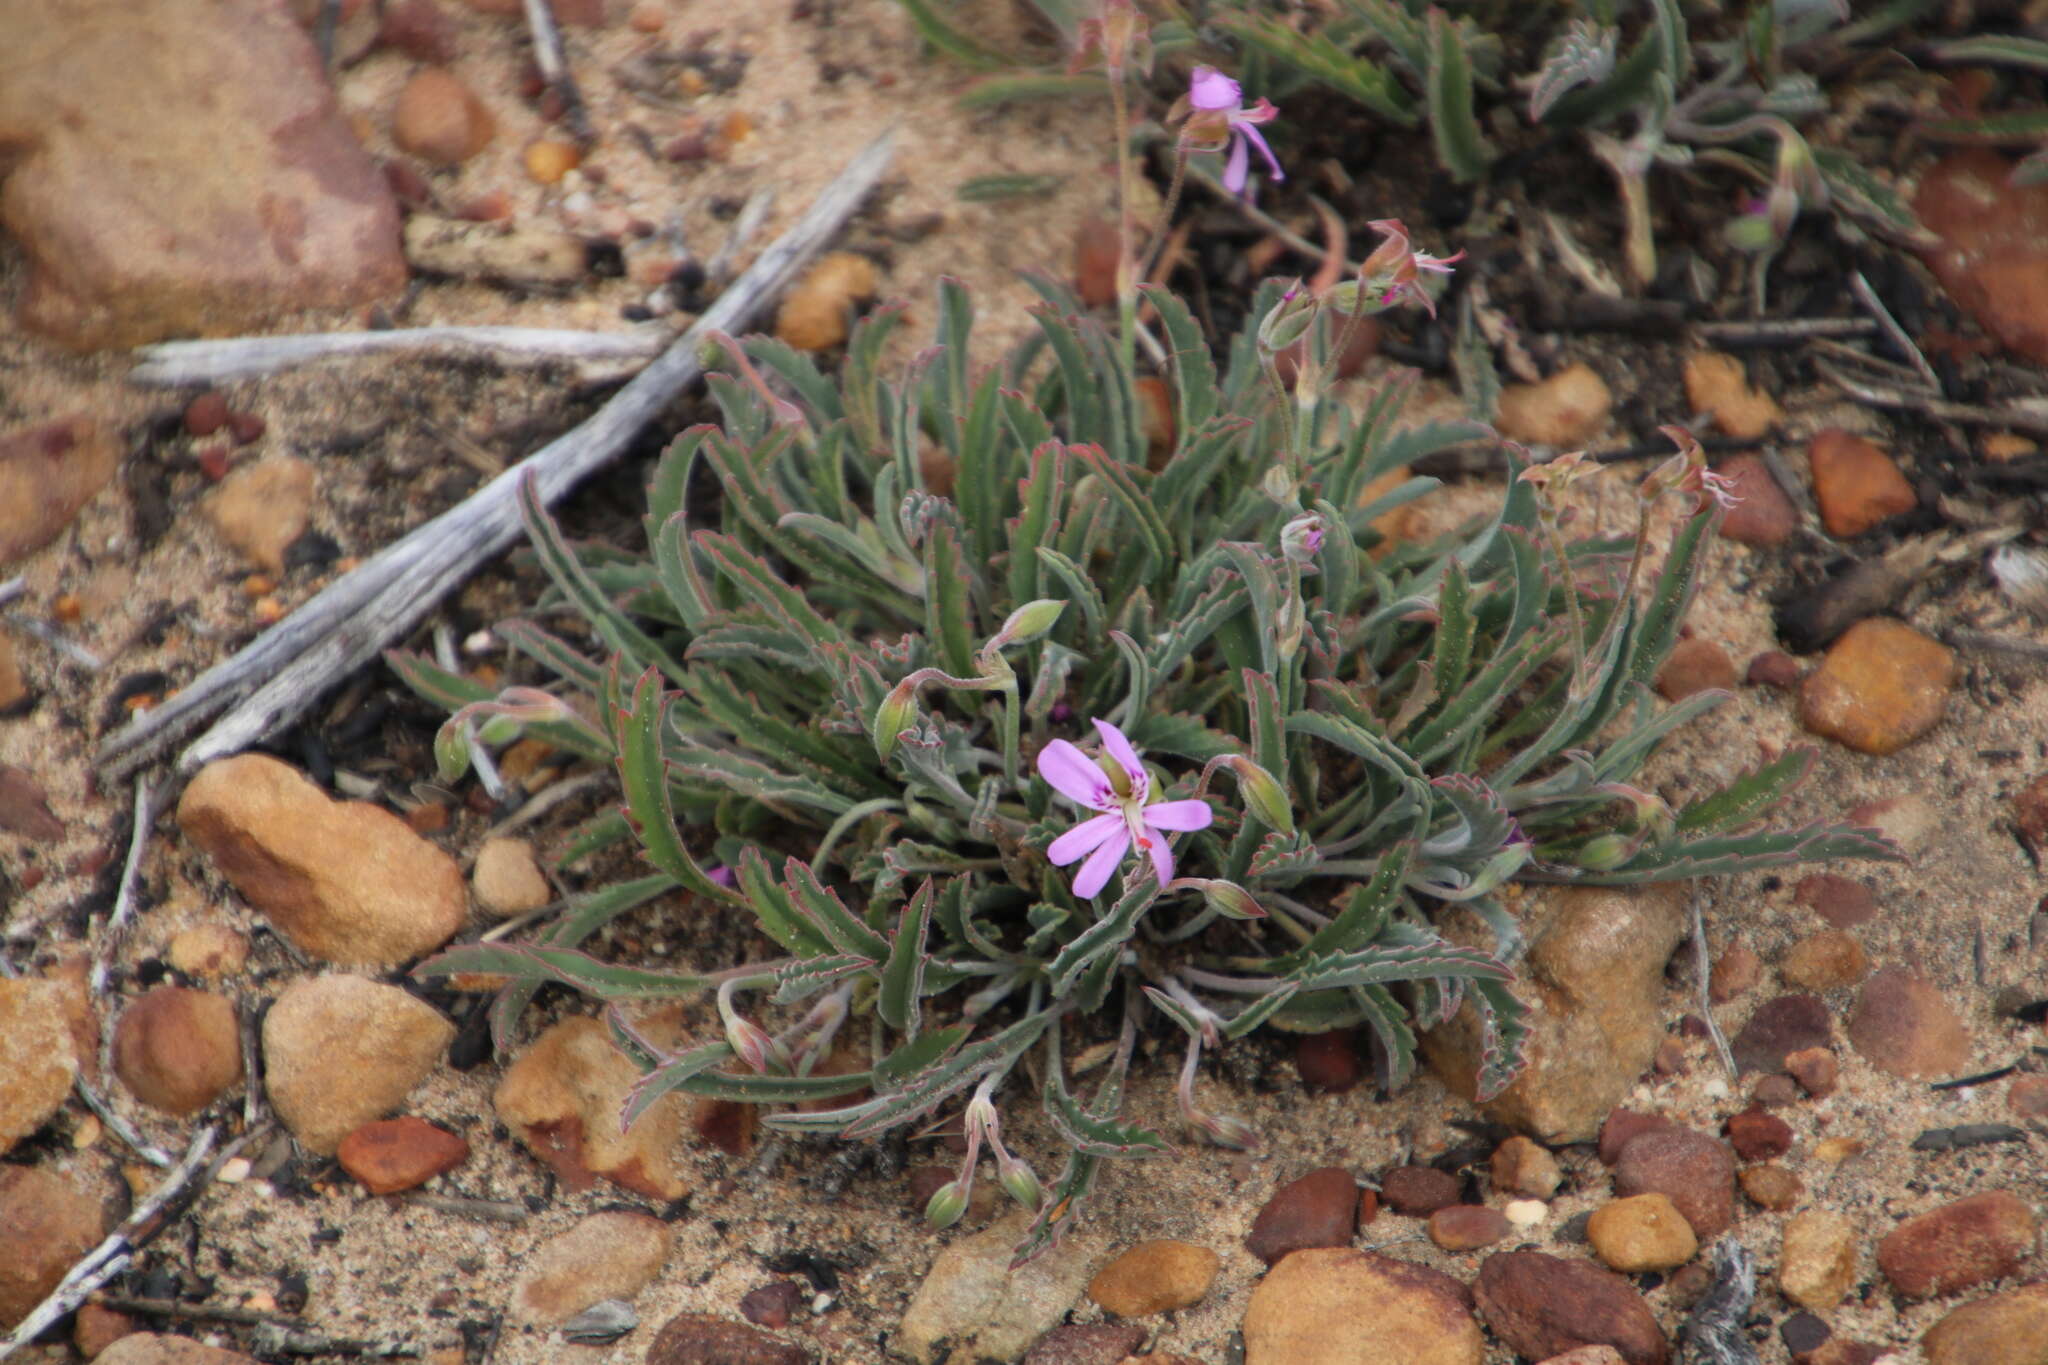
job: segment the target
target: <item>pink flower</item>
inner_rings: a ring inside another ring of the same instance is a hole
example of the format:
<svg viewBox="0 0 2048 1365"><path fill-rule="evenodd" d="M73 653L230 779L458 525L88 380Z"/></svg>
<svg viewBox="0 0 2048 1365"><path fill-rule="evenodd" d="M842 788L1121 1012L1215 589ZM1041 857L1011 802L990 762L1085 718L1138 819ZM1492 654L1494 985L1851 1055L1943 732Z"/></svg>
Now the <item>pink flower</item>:
<svg viewBox="0 0 2048 1365"><path fill-rule="evenodd" d="M1399 220L1379 220L1368 224L1384 238L1363 264L1362 280L1381 306L1390 307L1407 297L1434 316L1434 303L1420 280L1421 272L1450 275L1454 264L1465 257L1463 250L1448 258L1439 258L1413 250L1406 228Z"/></svg>
<svg viewBox="0 0 2048 1365"><path fill-rule="evenodd" d="M1162 888L1174 878L1174 861L1164 833L1171 831L1195 831L1208 827L1214 815L1206 801L1195 799L1147 804L1151 780L1137 753L1121 730L1097 718L1093 723L1115 768L1108 771L1067 740L1054 740L1038 755L1038 771L1056 791L1098 814L1059 836L1047 851L1052 864L1063 867L1086 858L1071 887L1077 896L1089 899L1100 892L1133 846L1148 856Z"/></svg>
<svg viewBox="0 0 2048 1365"><path fill-rule="evenodd" d="M1222 183L1231 194L1242 194L1248 179L1250 146L1257 147L1275 181L1285 180L1285 174L1257 126L1272 121L1280 112L1263 97L1249 109L1243 107L1240 84L1213 68L1205 66L1194 69L1187 99L1191 110L1187 135L1220 150L1227 140L1229 147Z"/></svg>

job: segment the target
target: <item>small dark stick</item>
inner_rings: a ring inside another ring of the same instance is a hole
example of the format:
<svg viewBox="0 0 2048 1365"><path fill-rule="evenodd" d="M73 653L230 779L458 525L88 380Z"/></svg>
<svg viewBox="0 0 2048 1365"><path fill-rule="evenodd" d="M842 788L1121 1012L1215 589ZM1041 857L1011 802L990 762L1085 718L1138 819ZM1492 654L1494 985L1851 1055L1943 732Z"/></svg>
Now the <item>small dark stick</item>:
<svg viewBox="0 0 2048 1365"><path fill-rule="evenodd" d="M569 71L558 26L548 0L524 0L524 11L533 41L535 59L543 79L562 101L566 123L579 145L587 147L597 140L586 105Z"/></svg>

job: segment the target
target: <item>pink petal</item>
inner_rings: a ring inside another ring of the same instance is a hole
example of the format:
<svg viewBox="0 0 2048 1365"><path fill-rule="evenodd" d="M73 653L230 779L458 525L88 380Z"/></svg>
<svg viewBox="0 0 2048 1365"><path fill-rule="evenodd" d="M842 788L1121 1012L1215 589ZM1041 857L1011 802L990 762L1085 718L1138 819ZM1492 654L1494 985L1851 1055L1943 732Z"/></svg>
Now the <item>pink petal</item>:
<svg viewBox="0 0 2048 1365"><path fill-rule="evenodd" d="M1225 190L1234 195L1242 193L1248 181L1248 160L1247 139L1240 133L1231 138L1230 149L1221 182Z"/></svg>
<svg viewBox="0 0 2048 1365"><path fill-rule="evenodd" d="M1067 866L1093 851L1125 826L1125 822L1121 814L1104 814L1087 820L1058 837L1047 850L1048 859L1056 866Z"/></svg>
<svg viewBox="0 0 2048 1365"><path fill-rule="evenodd" d="M1069 741L1055 739L1038 754L1037 765L1040 775L1057 791L1078 803L1096 810L1108 810L1114 807L1114 793L1108 780L1099 767Z"/></svg>
<svg viewBox="0 0 2048 1365"><path fill-rule="evenodd" d="M1173 879L1174 861L1165 835L1149 832L1139 840L1140 846L1150 856L1159 884L1163 887Z"/></svg>
<svg viewBox="0 0 2048 1365"><path fill-rule="evenodd" d="M1284 181L1286 177L1276 158L1263 136L1249 120L1233 120L1238 135L1256 146L1268 166L1273 179L1277 181ZM1233 152L1233 162L1237 161L1239 153Z"/></svg>
<svg viewBox="0 0 2048 1365"><path fill-rule="evenodd" d="M1212 823L1213 811L1208 802L1198 799L1156 803L1144 808L1141 813L1143 822L1156 829L1179 831L1194 831L1204 829Z"/></svg>
<svg viewBox="0 0 2048 1365"><path fill-rule="evenodd" d="M1192 75L1189 98L1193 108L1207 111L1230 110L1237 108L1241 102L1241 85L1210 66L1196 67Z"/></svg>
<svg viewBox="0 0 2048 1365"><path fill-rule="evenodd" d="M1084 899L1091 898L1101 891L1128 851L1130 840L1128 831L1119 818L1116 830L1088 858L1075 878L1072 886L1073 894Z"/></svg>
<svg viewBox="0 0 2048 1365"><path fill-rule="evenodd" d="M1119 728L1097 718L1093 723L1101 736L1105 749L1125 770L1130 777L1134 791L1141 794L1145 789L1149 780L1138 753Z"/></svg>

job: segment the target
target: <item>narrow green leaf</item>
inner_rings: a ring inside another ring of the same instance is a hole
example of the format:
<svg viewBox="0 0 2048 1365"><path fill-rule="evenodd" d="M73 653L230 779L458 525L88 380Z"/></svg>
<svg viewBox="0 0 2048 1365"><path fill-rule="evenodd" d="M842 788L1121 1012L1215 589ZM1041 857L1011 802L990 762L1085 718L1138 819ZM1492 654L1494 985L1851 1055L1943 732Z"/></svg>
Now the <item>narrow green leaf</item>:
<svg viewBox="0 0 2048 1365"><path fill-rule="evenodd" d="M1171 1151L1170 1144L1159 1134L1143 1126L1092 1115L1077 1102L1069 1091L1060 1067L1051 1067L1044 1088L1045 1114L1055 1130L1072 1149L1086 1156L1139 1158L1162 1155Z"/></svg>
<svg viewBox="0 0 2048 1365"><path fill-rule="evenodd" d="M660 740L666 732L671 697L662 691L658 674L650 668L637 679L630 702L613 716L613 735L618 748L617 765L626 800L626 816L649 862L680 885L718 904L739 907L745 903L732 890L713 881L684 846L677 830Z"/></svg>
<svg viewBox="0 0 2048 1365"><path fill-rule="evenodd" d="M902 918L891 945L876 1003L877 1013L887 1025L914 1038L918 1035L926 964L928 959L927 943L934 899L932 883L928 878L905 906Z"/></svg>
<svg viewBox="0 0 2048 1365"><path fill-rule="evenodd" d="M890 942L846 908L838 896L819 881L808 865L791 856L784 864L784 884L794 904L838 951L865 959L871 964L880 963L890 955Z"/></svg>
<svg viewBox="0 0 2048 1365"><path fill-rule="evenodd" d="M1472 69L1459 28L1440 10L1433 7L1428 11L1428 67L1425 83L1431 130L1439 161L1459 182L1470 182L1483 176L1495 155L1480 131L1474 114Z"/></svg>

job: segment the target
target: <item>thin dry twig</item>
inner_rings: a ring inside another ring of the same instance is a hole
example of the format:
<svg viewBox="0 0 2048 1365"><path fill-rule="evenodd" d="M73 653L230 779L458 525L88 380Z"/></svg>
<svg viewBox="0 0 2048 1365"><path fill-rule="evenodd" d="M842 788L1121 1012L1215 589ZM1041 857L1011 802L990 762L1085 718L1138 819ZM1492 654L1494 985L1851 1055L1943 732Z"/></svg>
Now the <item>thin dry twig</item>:
<svg viewBox="0 0 2048 1365"><path fill-rule="evenodd" d="M1858 300L1872 316L1885 337L1906 357L1909 364L1933 394L1939 396L1943 390L1940 379L1913 340L1887 309L1860 270L1850 273L1851 287Z"/></svg>
<svg viewBox="0 0 2048 1365"><path fill-rule="evenodd" d="M1916 390L1890 388L1861 381L1816 356L1812 363L1820 374L1852 397L1875 406L1915 411L1927 417L1967 424L2002 426L2039 435L2048 435L2048 411L2019 405L1995 408L1951 402Z"/></svg>
<svg viewBox="0 0 2048 1365"><path fill-rule="evenodd" d="M524 0L524 12L533 42L535 61L542 77L562 101L565 122L579 144L587 147L597 140L587 106L569 70L559 30L548 0Z"/></svg>
<svg viewBox="0 0 2048 1365"><path fill-rule="evenodd" d="M1710 967L1699 885L1696 879L1690 887L1689 902L1699 997L1699 1009L1723 1066L1732 1079L1738 1074L1730 1046L1712 1011L1710 987Z"/></svg>
<svg viewBox="0 0 2048 1365"><path fill-rule="evenodd" d="M1963 628L1951 628L1942 633L1948 643L1960 649L2009 654L2021 657L2048 660L2048 642Z"/></svg>
<svg viewBox="0 0 2048 1365"><path fill-rule="evenodd" d="M670 330L656 323L635 330L608 332L502 326L434 326L360 332L336 332L164 342L137 348L138 362L128 375L132 383L153 386L182 386L266 375L312 363L396 352L415 352L456 357L485 357L506 366L570 363L588 380L615 377L650 360L674 339Z"/></svg>
<svg viewBox="0 0 2048 1365"><path fill-rule="evenodd" d="M136 888L140 876L142 856L157 814L155 788L147 778L138 776L135 782L132 809L133 826L125 863L112 910L96 944L89 979L90 994L96 999L106 992L113 957L123 933L136 908Z"/></svg>
<svg viewBox="0 0 2048 1365"><path fill-rule="evenodd" d="M521 478L534 477L541 502L552 505L583 477L612 460L703 370L699 351L709 332L738 330L836 233L878 182L891 157L895 135L887 132L858 154L791 229L770 246L693 327L589 419L506 471L457 507L416 529L328 587L244 650L217 665L104 742L95 760L119 773L149 760L208 717L233 704L232 710L179 756L178 769L188 773L216 756L239 751L292 720L332 685L415 624L440 598L515 539L521 530L515 492Z"/></svg>
<svg viewBox="0 0 2048 1365"><path fill-rule="evenodd" d="M112 1234L75 1264L48 1296L19 1323L12 1334L0 1342L0 1359L5 1359L75 1310L100 1287L124 1271L131 1262L134 1252L151 1240L166 1224L165 1210L205 1175L211 1177L208 1161L218 1134L218 1128L209 1125L194 1136L184 1155L156 1187Z"/></svg>
<svg viewBox="0 0 2048 1365"><path fill-rule="evenodd" d="M1858 318L1794 318L1781 319L1740 320L1697 323L1692 329L1700 338L1722 346L1777 345L1818 337L1868 336L1878 331L1878 324L1871 320Z"/></svg>

